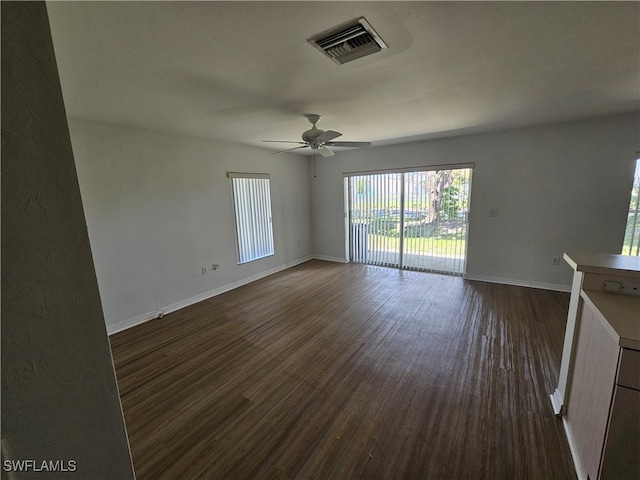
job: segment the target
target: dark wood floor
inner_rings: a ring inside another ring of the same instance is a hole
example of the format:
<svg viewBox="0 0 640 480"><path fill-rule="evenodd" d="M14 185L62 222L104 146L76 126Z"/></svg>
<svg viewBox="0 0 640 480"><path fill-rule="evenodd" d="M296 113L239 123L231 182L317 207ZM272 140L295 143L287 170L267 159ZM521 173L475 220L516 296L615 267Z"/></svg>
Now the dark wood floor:
<svg viewBox="0 0 640 480"><path fill-rule="evenodd" d="M553 416L549 395L556 387L569 298L568 294L463 280L459 278L362 265L312 261L110 337L137 479L392 479L576 479L561 421Z"/></svg>

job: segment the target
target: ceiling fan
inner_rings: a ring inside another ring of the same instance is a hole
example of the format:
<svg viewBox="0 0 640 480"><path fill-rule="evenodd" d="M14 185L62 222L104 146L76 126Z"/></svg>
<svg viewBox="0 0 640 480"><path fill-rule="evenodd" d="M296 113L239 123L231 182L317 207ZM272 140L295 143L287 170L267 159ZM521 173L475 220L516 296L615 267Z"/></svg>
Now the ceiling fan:
<svg viewBox="0 0 640 480"><path fill-rule="evenodd" d="M334 156L334 152L327 147L333 146L338 147L371 147L371 142L345 142L341 141L335 142L334 139L342 135L340 132L329 130L325 131L317 128L316 124L320 120L321 116L316 114L306 114L304 115L312 125L312 128L302 133L302 141L285 141L263 140L263 142L284 143L293 143L302 145L276 152L273 155L299 149L310 148L313 150L314 156L316 151L324 157Z"/></svg>

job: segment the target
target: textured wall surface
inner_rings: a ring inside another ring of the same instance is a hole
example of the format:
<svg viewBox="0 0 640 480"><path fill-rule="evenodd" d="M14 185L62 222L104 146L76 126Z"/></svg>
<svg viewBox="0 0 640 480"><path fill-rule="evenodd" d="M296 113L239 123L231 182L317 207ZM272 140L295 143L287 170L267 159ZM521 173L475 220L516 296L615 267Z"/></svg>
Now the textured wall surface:
<svg viewBox="0 0 640 480"><path fill-rule="evenodd" d="M128 479L134 476L87 232L48 23L45 3L36 2L3 2L2 7L2 426L2 478L53 478ZM19 474L9 470L28 470Z"/></svg>

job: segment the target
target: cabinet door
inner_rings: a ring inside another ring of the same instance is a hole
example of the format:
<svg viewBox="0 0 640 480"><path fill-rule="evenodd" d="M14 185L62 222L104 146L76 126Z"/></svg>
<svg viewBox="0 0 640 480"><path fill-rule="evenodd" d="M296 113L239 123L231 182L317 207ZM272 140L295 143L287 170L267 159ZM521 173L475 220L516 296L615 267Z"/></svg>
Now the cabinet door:
<svg viewBox="0 0 640 480"><path fill-rule="evenodd" d="M617 385L614 395L614 400L606 443L603 461L601 480L640 480L640 391Z"/></svg>

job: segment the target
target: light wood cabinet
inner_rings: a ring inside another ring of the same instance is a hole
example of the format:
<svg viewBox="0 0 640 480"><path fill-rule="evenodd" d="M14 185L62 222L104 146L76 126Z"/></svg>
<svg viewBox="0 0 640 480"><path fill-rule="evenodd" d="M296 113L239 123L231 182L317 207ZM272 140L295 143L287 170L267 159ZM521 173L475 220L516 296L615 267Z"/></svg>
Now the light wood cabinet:
<svg viewBox="0 0 640 480"><path fill-rule="evenodd" d="M575 358L569 397L564 421L579 478L593 480L640 480L640 389L640 351L621 346L621 338L603 313L636 316L638 330L640 334L640 299L634 297L612 296L608 293L582 291L582 306L579 317L577 338L574 343ZM615 304L614 311L608 308Z"/></svg>
<svg viewBox="0 0 640 480"><path fill-rule="evenodd" d="M629 478L640 479L640 351L626 348L622 348L616 384L614 391L608 433L605 443L601 474L601 479L624 479ZM640 312L638 312L638 321L640 324Z"/></svg>
<svg viewBox="0 0 640 480"><path fill-rule="evenodd" d="M554 411L563 422L579 480L640 480L640 298L636 289L640 281L640 258L620 255L581 253L565 253L564 258L574 271L558 386L550 396ZM617 284L618 294L607 291Z"/></svg>
<svg viewBox="0 0 640 480"><path fill-rule="evenodd" d="M613 401L608 434L606 440L600 479L640 479L640 391L625 387L620 385L616 385Z"/></svg>

